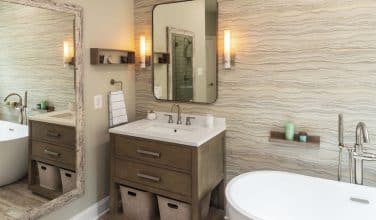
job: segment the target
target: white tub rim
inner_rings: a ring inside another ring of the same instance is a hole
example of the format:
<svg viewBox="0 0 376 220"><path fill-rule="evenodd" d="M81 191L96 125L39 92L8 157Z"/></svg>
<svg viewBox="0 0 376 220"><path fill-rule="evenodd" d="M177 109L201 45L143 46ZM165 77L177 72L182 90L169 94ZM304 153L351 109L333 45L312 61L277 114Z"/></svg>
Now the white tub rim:
<svg viewBox="0 0 376 220"><path fill-rule="evenodd" d="M0 143L8 143L12 141L20 140L21 139L28 138L28 125L25 125L16 123L3 120L0 120L0 124L3 123L16 126L16 129L25 129L25 130L24 134L16 135L15 137L4 139L0 139Z"/></svg>
<svg viewBox="0 0 376 220"><path fill-rule="evenodd" d="M232 185L234 184L240 179L245 176L249 176L252 175L252 176L260 174L281 174L291 176L297 176L305 178L317 179L323 181L331 182L335 182L337 184L345 185L349 185L349 183L345 182L340 182L335 180L323 178L301 174L286 171L266 170L258 170L256 171L252 171L244 173L241 174L235 177L226 185L225 192L225 196L227 204L237 211L239 213L245 218L249 219L250 220L266 220L256 216L248 211L242 208L235 202L230 194L230 190ZM375 188L370 186L362 185L351 184L351 187L360 188L367 188L373 190L375 190Z"/></svg>

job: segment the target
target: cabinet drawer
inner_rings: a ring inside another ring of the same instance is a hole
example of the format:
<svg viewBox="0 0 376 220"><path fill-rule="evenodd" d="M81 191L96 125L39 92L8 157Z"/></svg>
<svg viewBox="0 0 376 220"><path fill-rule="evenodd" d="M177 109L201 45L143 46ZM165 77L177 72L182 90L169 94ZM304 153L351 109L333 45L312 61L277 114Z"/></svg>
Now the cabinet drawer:
<svg viewBox="0 0 376 220"><path fill-rule="evenodd" d="M57 162L64 164L73 170L75 167L76 155L74 150L64 147L54 145L42 142L36 141L32 141L32 156Z"/></svg>
<svg viewBox="0 0 376 220"><path fill-rule="evenodd" d="M190 175L161 168L150 166L145 164L116 159L115 171L118 178L124 179L133 182L156 188L179 194L186 196L191 196L191 177Z"/></svg>
<svg viewBox="0 0 376 220"><path fill-rule="evenodd" d="M180 146L176 144L167 143L156 141L125 136L120 136L116 135L115 138L115 151L116 155L123 157L127 157L148 162L164 165L189 171L191 170L191 148L184 146Z"/></svg>
<svg viewBox="0 0 376 220"><path fill-rule="evenodd" d="M63 126L59 125L44 123L40 122L32 121L31 126L31 136L33 139L37 139L46 141L60 145L71 146L69 147L75 148L76 143L76 132L74 127Z"/></svg>

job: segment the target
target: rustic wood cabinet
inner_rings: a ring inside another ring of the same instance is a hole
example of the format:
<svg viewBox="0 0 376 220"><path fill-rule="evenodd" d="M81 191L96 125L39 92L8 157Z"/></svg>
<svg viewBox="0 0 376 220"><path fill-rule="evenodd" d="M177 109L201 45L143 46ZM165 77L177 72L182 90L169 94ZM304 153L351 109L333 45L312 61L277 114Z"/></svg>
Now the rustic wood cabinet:
<svg viewBox="0 0 376 220"><path fill-rule="evenodd" d="M121 214L122 210L120 192L120 185L127 186L146 191L159 195L184 202L189 203L192 208L192 220L201 220L201 204L206 196L212 192L211 205L218 210L224 210L224 178L225 174L224 155L224 141L225 133L223 132L198 147L188 146L122 135L116 134L111 134L110 138L111 146L111 157L110 204L110 213L114 219Z"/></svg>
<svg viewBox="0 0 376 220"><path fill-rule="evenodd" d="M29 146L28 177L29 189L34 193L50 199L54 199L62 194L62 190L52 190L44 188L39 185L39 181L37 163L38 161L44 163L68 170L75 171L76 169L76 129L73 127L54 124L30 120L29 123Z"/></svg>

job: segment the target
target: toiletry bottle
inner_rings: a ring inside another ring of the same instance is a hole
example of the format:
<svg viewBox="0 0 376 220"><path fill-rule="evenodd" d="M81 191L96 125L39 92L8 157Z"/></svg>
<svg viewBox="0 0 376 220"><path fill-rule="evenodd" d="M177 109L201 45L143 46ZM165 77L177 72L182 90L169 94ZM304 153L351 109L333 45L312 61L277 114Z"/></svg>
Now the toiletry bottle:
<svg viewBox="0 0 376 220"><path fill-rule="evenodd" d="M41 108L42 110L46 110L47 106L47 101L46 100L42 100L41 103Z"/></svg>
<svg viewBox="0 0 376 220"><path fill-rule="evenodd" d="M148 111L147 118L149 120L155 120L157 118L156 113L152 110L150 111Z"/></svg>
<svg viewBox="0 0 376 220"><path fill-rule="evenodd" d="M298 137L299 137L299 141L302 142L307 142L308 136L307 132L301 131L303 132L299 132Z"/></svg>
<svg viewBox="0 0 376 220"><path fill-rule="evenodd" d="M294 139L294 134L295 132L294 127L294 123L290 122L287 122L285 126L285 136L286 140L288 140L293 141Z"/></svg>

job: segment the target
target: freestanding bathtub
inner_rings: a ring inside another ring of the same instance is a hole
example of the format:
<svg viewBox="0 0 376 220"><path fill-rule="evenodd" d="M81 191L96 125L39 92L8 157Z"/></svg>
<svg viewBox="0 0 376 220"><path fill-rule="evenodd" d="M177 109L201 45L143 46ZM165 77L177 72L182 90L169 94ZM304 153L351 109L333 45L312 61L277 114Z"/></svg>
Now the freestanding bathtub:
<svg viewBox="0 0 376 220"><path fill-rule="evenodd" d="M0 186L6 185L14 182L20 179L25 176L27 172L28 140L28 130L27 126L4 121L0 121Z"/></svg>
<svg viewBox="0 0 376 220"><path fill-rule="evenodd" d="M376 220L376 189L369 187L351 184L318 178L284 172L272 171L256 171L254 172L246 173L234 178L226 187L227 210L227 216L232 220L356 220Z"/></svg>

